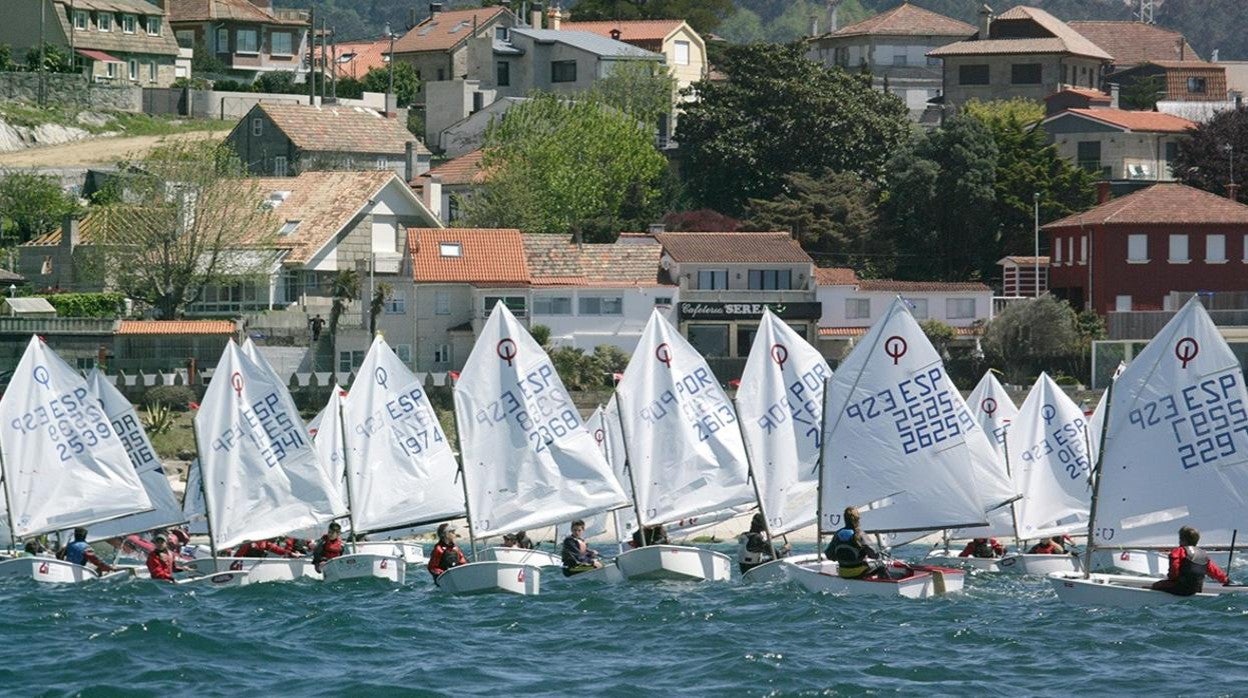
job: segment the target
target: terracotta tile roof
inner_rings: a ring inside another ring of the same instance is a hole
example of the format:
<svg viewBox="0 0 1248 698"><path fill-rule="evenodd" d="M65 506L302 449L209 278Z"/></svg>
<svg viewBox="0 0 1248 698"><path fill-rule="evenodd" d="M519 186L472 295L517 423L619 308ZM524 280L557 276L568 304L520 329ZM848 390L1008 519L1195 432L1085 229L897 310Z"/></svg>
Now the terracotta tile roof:
<svg viewBox="0 0 1248 698"><path fill-rule="evenodd" d="M1109 201L1082 213L1069 216L1042 226L1044 230L1089 225L1122 224L1178 224L1186 226L1204 224L1225 224L1248 225L1248 207L1222 196L1177 183L1160 183Z"/></svg>
<svg viewBox="0 0 1248 698"><path fill-rule="evenodd" d="M1194 70L1225 71L1225 66L1214 63L1192 60L1149 60L1144 63L1160 67L1170 70Z"/></svg>
<svg viewBox="0 0 1248 698"><path fill-rule="evenodd" d="M502 7L482 8L444 11L431 16L413 27L395 42L395 54L431 51L447 51L473 36L473 26L482 27L507 10Z"/></svg>
<svg viewBox="0 0 1248 698"><path fill-rule="evenodd" d="M1119 66L1134 65L1154 60L1174 60L1179 58L1179 47L1181 42L1185 59L1199 61L1200 57L1181 33L1156 26L1133 21L1070 21L1067 25L1113 56L1115 64Z"/></svg>
<svg viewBox="0 0 1248 698"><path fill-rule="evenodd" d="M968 37L976 33L976 26L906 3L898 7L824 35L838 37L868 35L905 36L945 36Z"/></svg>
<svg viewBox="0 0 1248 698"><path fill-rule="evenodd" d="M301 264L308 261L346 226L361 208L390 181L401 180L393 171L321 171L305 172L296 177L256 178L261 197L269 200L275 192L288 192L288 196L272 210L279 227L288 222L299 221L298 225L292 232L277 239L278 246L291 249L284 261L288 264Z"/></svg>
<svg viewBox="0 0 1248 698"><path fill-rule="evenodd" d="M408 228L409 253L412 260L413 278L416 283L466 283L481 286L529 286L529 279L521 231L514 229L448 229ZM441 243L458 243L460 252L459 256L442 256Z"/></svg>
<svg viewBox="0 0 1248 698"><path fill-rule="evenodd" d="M336 51L338 59L335 63L335 70L339 78L350 77L361 81L371 69L386 68L389 64L386 58L389 48L389 41L385 39L375 41L368 41L341 43L336 45Z"/></svg>
<svg viewBox="0 0 1248 698"><path fill-rule="evenodd" d="M927 55L935 57L949 56L1058 53L1076 55L1112 61L1111 55L1052 15L1037 8L1017 6L994 18L994 22L1028 23L1035 25L1048 34L1050 38L1002 39L991 38L993 33L990 29L990 37L958 42L929 51Z"/></svg>
<svg viewBox="0 0 1248 698"><path fill-rule="evenodd" d="M1044 99L1047 101L1066 95L1078 95L1084 97L1093 102L1102 102L1107 104L1111 102L1110 95L1093 88L1066 87L1061 90L1046 96Z"/></svg>
<svg viewBox="0 0 1248 698"><path fill-rule="evenodd" d="M484 150L478 149L450 160L426 172L422 177L438 176L442 185L456 185L479 184L487 181L487 176L481 165Z"/></svg>
<svg viewBox="0 0 1248 698"><path fill-rule="evenodd" d="M562 22L559 30L589 32L601 36L611 38L611 32L617 28L620 32L619 41L632 44L643 42L653 45L657 42L661 43L668 36L686 23L680 19L657 19L652 20L587 21L581 22Z"/></svg>
<svg viewBox="0 0 1248 698"><path fill-rule="evenodd" d="M817 285L821 286L842 285L855 285L858 281L855 271L851 268L816 268L814 273Z"/></svg>
<svg viewBox="0 0 1248 698"><path fill-rule="evenodd" d="M863 280L858 281L858 289L862 291L881 291L903 293L930 293L967 292L988 292L992 289L982 283L976 282L943 282L921 281L906 281L882 279Z"/></svg>
<svg viewBox="0 0 1248 698"><path fill-rule="evenodd" d="M233 335L237 332L234 322L226 320L177 321L144 321L122 320L116 334L121 335Z"/></svg>
<svg viewBox="0 0 1248 698"><path fill-rule="evenodd" d="M227 20L268 24L307 26L307 20L281 16L257 6L248 0L169 0L169 21L175 23L216 21Z"/></svg>
<svg viewBox="0 0 1248 698"><path fill-rule="evenodd" d="M586 244L579 246L562 235L525 234L523 240L527 265L534 286L594 285L599 286L659 286L661 244L652 239L645 243L630 241L607 244Z"/></svg>
<svg viewBox="0 0 1248 698"><path fill-rule="evenodd" d="M1045 119L1041 124L1070 115L1074 115L1134 132L1173 133L1183 133L1197 127L1196 123L1184 118L1165 113L1146 111L1138 111L1104 108L1071 108Z"/></svg>
<svg viewBox="0 0 1248 698"><path fill-rule="evenodd" d="M999 265L1003 265L1008 262L1020 266L1034 266L1038 263L1040 265L1048 265L1051 257L1047 256L1034 257L1036 256L1025 256L1011 255L1003 258L996 263Z"/></svg>
<svg viewBox="0 0 1248 698"><path fill-rule="evenodd" d="M422 142L407 129L403 122L395 118L386 118L374 111L365 108L287 104L272 104L260 103L253 108L267 114L298 148L309 151L378 154L400 154L405 152L405 143L415 141L417 153L429 154ZM247 128L250 121L246 116L234 129Z"/></svg>
<svg viewBox="0 0 1248 698"><path fill-rule="evenodd" d="M663 246L665 253L677 262L768 263L811 263L811 259L787 232L734 232L726 233L704 232L666 232L655 236Z"/></svg>
<svg viewBox="0 0 1248 698"><path fill-rule="evenodd" d="M818 331L821 338L857 338L865 335L870 328L868 327L820 327ZM983 328L979 326L953 327L956 336L978 336L982 334Z"/></svg>

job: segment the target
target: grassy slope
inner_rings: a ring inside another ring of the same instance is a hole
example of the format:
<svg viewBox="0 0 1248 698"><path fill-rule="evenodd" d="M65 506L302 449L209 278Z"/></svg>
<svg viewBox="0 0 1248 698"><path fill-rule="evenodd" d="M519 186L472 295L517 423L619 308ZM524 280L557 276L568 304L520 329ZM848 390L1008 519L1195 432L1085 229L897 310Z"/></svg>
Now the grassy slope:
<svg viewBox="0 0 1248 698"><path fill-rule="evenodd" d="M12 125L34 127L45 124L55 124L79 128L94 134L113 134L131 136L156 136L208 130L220 130L223 122L216 120L161 117L130 113L79 109L62 105L53 105L43 108L23 102L9 101L0 103L0 118ZM105 125L80 124L76 118L80 111L90 111L112 117Z"/></svg>

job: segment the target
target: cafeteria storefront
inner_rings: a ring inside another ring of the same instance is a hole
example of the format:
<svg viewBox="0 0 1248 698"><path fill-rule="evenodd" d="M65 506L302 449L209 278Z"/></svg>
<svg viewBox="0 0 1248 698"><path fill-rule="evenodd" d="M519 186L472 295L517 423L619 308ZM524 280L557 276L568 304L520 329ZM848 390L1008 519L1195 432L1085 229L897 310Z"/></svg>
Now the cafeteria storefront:
<svg viewBox="0 0 1248 698"><path fill-rule="evenodd" d="M816 340L817 326L822 310L820 302L763 303L741 302L679 302L677 310L679 329L696 349L707 358L747 358L764 311L767 307L813 345Z"/></svg>

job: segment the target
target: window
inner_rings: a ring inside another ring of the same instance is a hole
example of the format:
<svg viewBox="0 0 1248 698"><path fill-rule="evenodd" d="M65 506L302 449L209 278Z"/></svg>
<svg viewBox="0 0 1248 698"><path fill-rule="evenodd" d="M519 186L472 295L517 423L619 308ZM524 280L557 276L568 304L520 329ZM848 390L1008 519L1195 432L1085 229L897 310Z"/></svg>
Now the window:
<svg viewBox="0 0 1248 698"><path fill-rule="evenodd" d="M1077 166L1089 172L1099 172L1101 165L1101 145L1100 141L1079 141L1077 144Z"/></svg>
<svg viewBox="0 0 1248 698"><path fill-rule="evenodd" d="M670 307L672 304L672 297L668 296L659 296L654 298L654 305L657 307Z"/></svg>
<svg viewBox="0 0 1248 698"><path fill-rule="evenodd" d="M42 259L40 274L45 276L53 273L53 264L51 256L46 256Z"/></svg>
<svg viewBox="0 0 1248 698"><path fill-rule="evenodd" d="M1066 262L1067 266L1073 265L1075 260L1074 247L1075 238L1072 236L1067 239L1067 260Z"/></svg>
<svg viewBox="0 0 1248 698"><path fill-rule="evenodd" d="M899 54L894 54L893 59L893 65L895 66L902 67L907 66L907 56L903 53Z"/></svg>
<svg viewBox="0 0 1248 698"><path fill-rule="evenodd" d="M390 169L390 165L389 158L385 156L377 156L375 163L375 169L379 171Z"/></svg>
<svg viewBox="0 0 1248 698"><path fill-rule="evenodd" d="M274 55L288 56L293 54L293 35L288 32L275 32L270 35L271 47L271 53Z"/></svg>
<svg viewBox="0 0 1248 698"><path fill-rule="evenodd" d="M161 18L156 16L146 16L145 19L146 30L147 34L154 36L160 35L161 31Z"/></svg>
<svg viewBox="0 0 1248 698"><path fill-rule="evenodd" d="M139 76L139 60L131 58L127 60L129 80L137 81Z"/></svg>
<svg viewBox="0 0 1248 698"><path fill-rule="evenodd" d="M1055 266L1060 265L1062 249L1061 239L1055 237L1053 241L1053 245L1052 264Z"/></svg>
<svg viewBox="0 0 1248 698"><path fill-rule="evenodd" d="M437 291L434 295L435 315L450 315L450 293L443 291Z"/></svg>
<svg viewBox="0 0 1248 698"><path fill-rule="evenodd" d="M846 319L870 319L870 299L862 298L852 298L846 300L846 304L845 313Z"/></svg>
<svg viewBox="0 0 1248 698"><path fill-rule="evenodd" d="M517 317L525 317L526 313L526 300L523 296L511 297L485 296L483 306L484 314L487 318L497 303L501 300L507 308Z"/></svg>
<svg viewBox="0 0 1248 698"><path fill-rule="evenodd" d="M494 34L495 39L504 42L509 40L509 32L508 27L502 26L498 26L500 27L495 27Z"/></svg>
<svg viewBox="0 0 1248 698"><path fill-rule="evenodd" d="M128 14L122 14L122 27L123 33L130 34L134 34L137 26L137 19L136 15Z"/></svg>
<svg viewBox="0 0 1248 698"><path fill-rule="evenodd" d="M401 362L410 367L412 365L411 344L399 344L394 346L395 353Z"/></svg>
<svg viewBox="0 0 1248 698"><path fill-rule="evenodd" d="M910 306L912 314L916 319L924 320L929 318L928 299L918 298L907 298L906 301Z"/></svg>
<svg viewBox="0 0 1248 698"><path fill-rule="evenodd" d="M989 66L985 64L980 65L965 65L959 66L959 85L989 85Z"/></svg>
<svg viewBox="0 0 1248 698"><path fill-rule="evenodd" d="M942 64L940 58L936 57L928 56L926 59L927 66L932 67L940 67Z"/></svg>
<svg viewBox="0 0 1248 698"><path fill-rule="evenodd" d="M1188 93L1203 94L1206 92L1207 88L1206 78L1202 77L1189 77L1187 80L1187 89Z"/></svg>
<svg viewBox="0 0 1248 698"><path fill-rule="evenodd" d="M241 29L236 32L237 52L258 53L259 48L258 35L257 30L253 29Z"/></svg>
<svg viewBox="0 0 1248 698"><path fill-rule="evenodd" d="M1127 261L1130 263L1144 263L1149 262L1147 248L1147 236L1143 234L1133 234L1128 236L1128 248Z"/></svg>
<svg viewBox="0 0 1248 698"><path fill-rule="evenodd" d="M112 62L105 63L106 75L109 79L117 77L117 64Z"/></svg>
<svg viewBox="0 0 1248 698"><path fill-rule="evenodd" d="M74 26L75 30L82 31L88 30L89 26L89 14L87 11L79 10L74 11Z"/></svg>
<svg viewBox="0 0 1248 698"><path fill-rule="evenodd" d="M286 236L291 234L296 231L299 226L301 221L297 220L287 220L278 231L279 236Z"/></svg>
<svg viewBox="0 0 1248 698"><path fill-rule="evenodd" d="M849 63L849 51L847 47L839 47L834 49L834 61L835 65L843 67L848 67Z"/></svg>
<svg viewBox="0 0 1248 698"><path fill-rule="evenodd" d="M1079 265L1086 265L1088 254L1088 236L1085 235L1080 237L1080 252Z"/></svg>
<svg viewBox="0 0 1248 698"><path fill-rule="evenodd" d="M229 53L229 30L225 28L219 28L217 31L217 53Z"/></svg>
<svg viewBox="0 0 1248 698"><path fill-rule="evenodd" d="M339 364L338 369L341 374L349 374L355 369L362 365L366 352L364 351L343 351L339 353Z"/></svg>
<svg viewBox="0 0 1248 698"><path fill-rule="evenodd" d="M111 13L97 13L97 29L101 32L108 32L112 31L113 17Z"/></svg>
<svg viewBox="0 0 1248 698"><path fill-rule="evenodd" d="M568 316L572 314L572 299L568 296L536 296L533 300L533 314L536 316L540 315L547 316Z"/></svg>
<svg viewBox="0 0 1248 698"><path fill-rule="evenodd" d="M1175 141L1170 141L1165 143L1165 158L1168 162L1172 162L1178 158L1178 143Z"/></svg>
<svg viewBox="0 0 1248 698"><path fill-rule="evenodd" d="M284 156L275 156L273 170L274 176L284 177L288 175L288 167L287 158Z"/></svg>
<svg viewBox="0 0 1248 698"><path fill-rule="evenodd" d="M263 131L263 119L258 117L252 119L252 126L251 131L253 137L258 137L262 135Z"/></svg>
<svg viewBox="0 0 1248 698"><path fill-rule="evenodd" d="M1169 253L1168 262L1173 264L1176 263L1186 263L1190 261L1188 254L1188 235L1169 235Z"/></svg>
<svg viewBox="0 0 1248 698"><path fill-rule="evenodd" d="M957 319L974 319L976 316L976 300L973 298L964 299L952 298L946 300L946 319L952 320Z"/></svg>
<svg viewBox="0 0 1248 698"><path fill-rule="evenodd" d="M442 67L437 70L437 81L441 81L445 80L445 71Z"/></svg>
<svg viewBox="0 0 1248 698"><path fill-rule="evenodd" d="M1042 66L1038 63L1029 63L1025 64L1011 64L1011 83L1017 85L1037 85L1042 83Z"/></svg>
<svg viewBox="0 0 1248 698"><path fill-rule="evenodd" d="M373 253L393 253L397 251L398 224L396 216L388 216L374 215L371 229L372 235L371 242Z"/></svg>
<svg viewBox="0 0 1248 698"><path fill-rule="evenodd" d="M754 290L788 290L792 289L791 280L791 270L749 270L748 275L749 289Z"/></svg>
<svg viewBox="0 0 1248 698"><path fill-rule="evenodd" d="M695 349L706 358L721 357L730 357L729 336L729 325L723 324L690 324L687 329L688 339Z"/></svg>
<svg viewBox="0 0 1248 698"><path fill-rule="evenodd" d="M455 242L441 242L439 245L439 252L441 257L462 257L462 247L461 243Z"/></svg>
<svg viewBox="0 0 1248 698"><path fill-rule="evenodd" d="M674 44L674 62L678 65L690 65L690 43L686 41L676 41Z"/></svg>
<svg viewBox="0 0 1248 698"><path fill-rule="evenodd" d="M1206 238L1206 263L1225 263L1227 260L1225 250L1225 235L1217 234L1219 235L1208 235Z"/></svg>
<svg viewBox="0 0 1248 698"><path fill-rule="evenodd" d="M728 274L727 270L699 270L697 280L697 288L701 290L720 290L728 288Z"/></svg>
<svg viewBox="0 0 1248 698"><path fill-rule="evenodd" d="M580 315L598 316L601 315L622 315L622 297L579 297L578 310Z"/></svg>
<svg viewBox="0 0 1248 698"><path fill-rule="evenodd" d="M496 65L496 82L497 86L510 86L510 64L506 61L498 61Z"/></svg>
<svg viewBox="0 0 1248 698"><path fill-rule="evenodd" d="M383 308L383 312L388 315L399 315L406 314L406 300L404 296L396 293L393 293L384 299Z"/></svg>
<svg viewBox="0 0 1248 698"><path fill-rule="evenodd" d="M154 62L148 64L148 78L149 82L154 83L158 82L158 64Z"/></svg>
<svg viewBox="0 0 1248 698"><path fill-rule="evenodd" d="M575 82L577 79L577 68L576 61L571 60L565 61L553 61L551 64L551 83Z"/></svg>
<svg viewBox="0 0 1248 698"><path fill-rule="evenodd" d="M1117 295L1115 301L1115 311L1120 312L1128 312L1132 310L1133 305L1132 296L1130 295Z"/></svg>
<svg viewBox="0 0 1248 698"><path fill-rule="evenodd" d="M177 44L181 47L186 48L193 48L195 41L195 32L188 30L181 30L175 32Z"/></svg>
<svg viewBox="0 0 1248 698"><path fill-rule="evenodd" d="M1243 252L1242 261L1248 264L1248 235L1245 235L1243 241Z"/></svg>
<svg viewBox="0 0 1248 698"><path fill-rule="evenodd" d="M448 365L452 362L451 345L446 343L435 345L433 357L433 362L437 365Z"/></svg>

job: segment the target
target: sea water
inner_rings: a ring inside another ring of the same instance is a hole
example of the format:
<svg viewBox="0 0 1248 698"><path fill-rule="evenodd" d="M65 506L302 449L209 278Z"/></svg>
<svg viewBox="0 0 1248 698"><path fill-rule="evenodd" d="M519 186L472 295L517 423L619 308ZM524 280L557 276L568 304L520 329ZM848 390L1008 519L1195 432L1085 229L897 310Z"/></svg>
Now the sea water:
<svg viewBox="0 0 1248 698"><path fill-rule="evenodd" d="M868 693L1055 695L1227 694L1248 691L1248 598L1204 599L1137 610L1081 608L1063 605L1045 580L981 573L968 576L964 594L927 600L815 595L782 584L676 583L581 584L545 570L540 597L497 595L458 597L438 592L422 568L410 567L405 587L377 581L272 583L225 589L192 589L137 580L108 584L45 586L26 579L0 581L0 695L212 695L325 696L383 694L508 695L854 695ZM899 557L920 558L925 548L900 548Z"/></svg>

